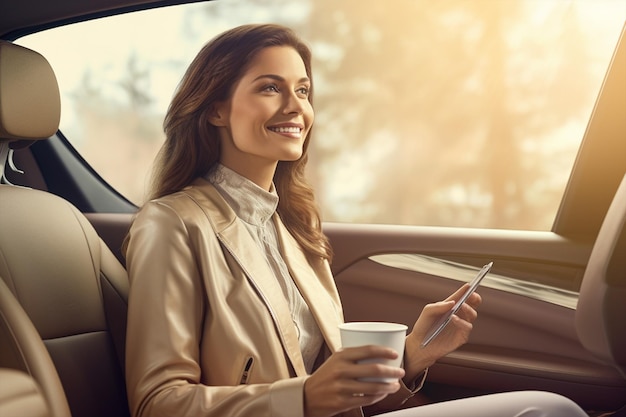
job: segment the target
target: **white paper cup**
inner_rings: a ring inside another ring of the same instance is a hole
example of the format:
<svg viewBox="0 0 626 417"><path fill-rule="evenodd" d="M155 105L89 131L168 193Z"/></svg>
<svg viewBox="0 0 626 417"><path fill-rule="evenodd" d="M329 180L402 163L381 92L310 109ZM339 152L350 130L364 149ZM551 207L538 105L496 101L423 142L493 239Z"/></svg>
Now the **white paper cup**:
<svg viewBox="0 0 626 417"><path fill-rule="evenodd" d="M400 367L404 351L406 332L408 328L406 325L396 323L380 322L350 322L339 325L342 344L343 348L370 345L375 345L388 347L394 350L398 353L398 358L394 360L382 359L369 359L360 362L362 363L383 363L390 366ZM360 380L375 382L396 382L395 378L363 378Z"/></svg>

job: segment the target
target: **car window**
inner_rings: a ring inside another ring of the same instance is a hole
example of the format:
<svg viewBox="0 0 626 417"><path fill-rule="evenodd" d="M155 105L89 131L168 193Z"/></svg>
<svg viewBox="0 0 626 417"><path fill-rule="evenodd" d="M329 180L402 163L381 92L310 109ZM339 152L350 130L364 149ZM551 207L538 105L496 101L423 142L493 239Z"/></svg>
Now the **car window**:
<svg viewBox="0 0 626 417"><path fill-rule="evenodd" d="M619 0L533 0L481 1L450 0L442 2L399 0L393 3L325 0L215 1L143 11L65 26L22 38L16 41L47 56L57 74L62 92L62 132L92 167L113 187L137 205L144 201L151 163L164 138L161 121L183 71L204 43L223 30L244 23L273 22L291 26L313 47L316 119L308 175L315 188L325 221L539 230L551 230L572 167L626 15L626 2Z"/></svg>

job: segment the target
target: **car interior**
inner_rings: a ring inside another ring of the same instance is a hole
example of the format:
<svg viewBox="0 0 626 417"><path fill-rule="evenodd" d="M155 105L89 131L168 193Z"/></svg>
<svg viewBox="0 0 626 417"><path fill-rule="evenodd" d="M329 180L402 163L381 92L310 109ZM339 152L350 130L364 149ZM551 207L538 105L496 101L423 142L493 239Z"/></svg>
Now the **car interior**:
<svg viewBox="0 0 626 417"><path fill-rule="evenodd" d="M626 334L622 320L626 317L626 68L626 25L623 29L592 113L552 231L532 231L368 224L324 223L335 253L332 268L345 310L346 321L388 321L411 325L425 304L447 297L487 262L495 262L479 291L484 300L470 342L431 367L424 389L407 403L406 407L489 393L529 389L557 392L574 400L592 416L626 416ZM129 416L124 379L124 352L128 282L121 246L137 207L122 198L96 175L59 132L61 105L58 82L53 69L43 54L12 42L22 34L79 20L178 3L170 1L99 0L95 2L30 0L2 8L0 26L0 281L0 414L66 417Z"/></svg>
<svg viewBox="0 0 626 417"><path fill-rule="evenodd" d="M82 214L65 200L46 192L8 185L2 187L2 247L3 259L2 270L4 298L10 301L13 293L19 302L14 308L21 306L36 328L55 366L73 415L107 416L128 414L123 376L125 323L128 283L124 269ZM3 108L8 108L2 121L3 141L3 145L19 143L19 138L28 140L52 135L58 128L60 105L57 81L51 68L41 55L22 47L3 42L0 46L0 55L3 62L2 80L8 82L8 88L3 84ZM1 357L12 362L2 366L29 371L36 362L30 357L41 353L27 354L32 341L7 336L3 340L10 344L2 349L14 354ZM53 368L33 377L40 383L55 376ZM8 322L6 333L10 336L18 324ZM59 401L58 392L45 396ZM45 230L45 234L33 242L32 237ZM56 416L68 411L56 408Z"/></svg>

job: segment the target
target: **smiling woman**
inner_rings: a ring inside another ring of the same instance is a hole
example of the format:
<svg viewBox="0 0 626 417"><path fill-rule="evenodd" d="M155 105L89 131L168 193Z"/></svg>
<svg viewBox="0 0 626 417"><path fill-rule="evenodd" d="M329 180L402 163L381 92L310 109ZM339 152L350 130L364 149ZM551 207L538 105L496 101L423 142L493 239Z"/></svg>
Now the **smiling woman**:
<svg viewBox="0 0 626 417"><path fill-rule="evenodd" d="M465 284L443 301L426 305L408 334L400 334L401 350L375 345L341 346L339 326L343 323L343 309L330 268L331 249L323 231L315 201L304 175L313 114L311 103L312 79L310 50L290 28L274 24L252 24L235 27L215 37L202 48L185 73L166 115L166 140L158 156L154 197L140 208L131 225L127 240L126 261L130 283L126 348L126 379L131 411L134 417L181 416L266 415L292 417L364 416L400 408L421 389L429 367L467 342L482 298ZM464 400L404 410L401 415L413 417L463 412L468 416L516 416L530 407L547 417L584 417L588 416L571 400L553 393L514 392L471 399L473 410L469 413ZM449 323L432 339L426 335L447 311Z"/></svg>
<svg viewBox="0 0 626 417"><path fill-rule="evenodd" d="M309 76L310 71L306 68L298 52L291 47L277 46L265 49L253 58L248 64L253 71L248 72L238 81L230 97L215 107L209 119L213 125L225 128L220 130L228 139L222 138L221 159L223 164L237 172L253 180L264 189L269 189L278 161L294 161L302 157L304 144L313 123L314 115L310 99L311 82ZM257 177L264 176L265 180Z"/></svg>
<svg viewBox="0 0 626 417"><path fill-rule="evenodd" d="M441 4L401 0L392 9L375 2L294 1L272 0L259 5L243 0L184 5L102 19L54 29L17 41L45 53L59 76L64 103L61 131L104 179L137 205L146 200L146 173L164 138L161 127L165 111L180 76L201 44L225 28L254 21L284 22L306 36L313 51L316 70L316 115L318 119L308 172L320 201L323 218L327 221L451 226L550 231L590 115L626 15L626 3L613 0L585 1L451 1Z"/></svg>

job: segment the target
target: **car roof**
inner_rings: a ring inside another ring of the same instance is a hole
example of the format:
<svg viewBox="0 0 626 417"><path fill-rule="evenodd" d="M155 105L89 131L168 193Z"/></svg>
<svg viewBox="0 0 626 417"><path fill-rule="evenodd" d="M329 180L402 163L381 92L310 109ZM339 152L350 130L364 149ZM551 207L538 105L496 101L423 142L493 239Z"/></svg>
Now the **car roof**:
<svg viewBox="0 0 626 417"><path fill-rule="evenodd" d="M5 1L0 8L0 38L9 40L13 40L19 37L44 28L81 20L85 20L91 17L96 17L102 14L108 14L146 8L183 3L192 1L182 1L128 0L57 0L53 1L47 0L21 0L12 2L9 6Z"/></svg>

